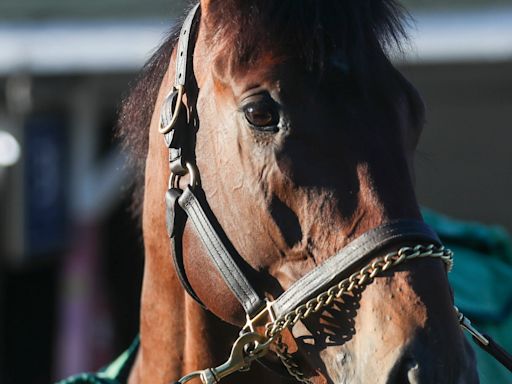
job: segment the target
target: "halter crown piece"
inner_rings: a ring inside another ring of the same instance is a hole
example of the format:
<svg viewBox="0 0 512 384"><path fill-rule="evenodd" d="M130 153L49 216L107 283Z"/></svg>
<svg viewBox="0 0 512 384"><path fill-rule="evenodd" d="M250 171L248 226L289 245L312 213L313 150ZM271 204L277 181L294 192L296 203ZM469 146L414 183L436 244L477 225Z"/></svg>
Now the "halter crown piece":
<svg viewBox="0 0 512 384"><path fill-rule="evenodd" d="M169 187L165 197L167 230L171 241L173 262L182 285L189 295L203 307L207 309L194 291L186 275L183 260L182 237L186 221L190 219L194 229L226 284L245 310L247 321L233 347L228 360L220 366L190 373L177 381L183 384L198 376L204 384L215 384L225 377L237 371L249 369L253 361L261 359L273 346L273 352L278 355L289 374L301 382L309 382L293 359L280 337L282 331L328 306L338 299L357 288L361 288L372 282L376 276L409 260L428 257L441 259L449 271L453 264L451 251L444 248L435 232L423 222L411 220L397 220L369 230L297 281L273 301L262 299L240 267L242 258L237 252L222 229L208 205L206 196L201 186L199 170L195 164L193 146L197 124L194 120L192 110L184 104L183 99L187 92L187 81L193 76L186 71L192 61L194 41L190 38L194 33L200 8L198 4L191 9L182 26L176 54L176 71L173 89L166 97L161 110L159 131L163 134L165 143L169 149L170 176ZM462 314L455 309L461 326L470 332L476 342L494 356L512 371L512 358L486 335L480 334ZM398 243L419 243L412 247L403 247L382 257L374 258L377 253ZM188 175L190 179L187 187L180 189L180 179ZM364 261L374 259L353 274L347 274Z"/></svg>

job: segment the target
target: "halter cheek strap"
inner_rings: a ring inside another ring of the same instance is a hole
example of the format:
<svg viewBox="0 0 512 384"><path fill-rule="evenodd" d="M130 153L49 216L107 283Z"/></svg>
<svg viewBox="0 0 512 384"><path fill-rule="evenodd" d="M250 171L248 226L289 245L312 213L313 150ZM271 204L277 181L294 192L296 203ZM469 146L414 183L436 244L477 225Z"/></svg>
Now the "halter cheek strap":
<svg viewBox="0 0 512 384"><path fill-rule="evenodd" d="M162 107L160 122L159 132L165 135L166 143L169 145L172 140L172 130L178 122L179 117L183 107L182 97L185 91L185 86L187 79L187 71L188 63L192 55L188 54L189 49L193 42L190 38L194 30L194 22L198 16L200 8L199 2L191 9L183 23L179 37L176 58L174 87L167 96Z"/></svg>
<svg viewBox="0 0 512 384"><path fill-rule="evenodd" d="M202 188L196 186L196 194L194 194L191 188L186 188L178 201L181 207L189 218L196 233L199 237L208 254L227 285L243 307L246 313L250 316L254 315L264 306L264 302L249 282L246 276L241 270L239 265L243 260L236 252L208 206Z"/></svg>

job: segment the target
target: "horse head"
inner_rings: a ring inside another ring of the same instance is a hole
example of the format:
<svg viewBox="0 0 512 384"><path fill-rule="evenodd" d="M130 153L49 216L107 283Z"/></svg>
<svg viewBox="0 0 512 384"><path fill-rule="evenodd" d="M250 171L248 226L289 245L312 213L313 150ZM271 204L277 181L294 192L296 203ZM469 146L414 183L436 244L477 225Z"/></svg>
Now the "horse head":
<svg viewBox="0 0 512 384"><path fill-rule="evenodd" d="M183 99L188 122L191 160L197 169L209 208L237 254L239 267L263 297L274 300L302 277L370 229L399 220L422 220L414 190L413 158L423 125L424 108L419 94L390 63L385 48L402 34L401 9L392 1L274 1L202 0L194 28L186 95ZM439 259L414 260L374 277L370 283L333 301L331 305L295 324L282 338L309 381L324 383L477 383L474 355L458 326L444 264ZM167 150L157 129L166 95L172 87L175 63L181 53L164 45L167 54L153 60L154 67L165 68L152 82L162 80L150 129L147 159L143 223L146 251L146 265L142 306L142 346L138 372L142 382L146 372L153 370L153 378L171 380L182 372L181 363L196 368L216 359L213 344L228 344L208 324L219 323L184 295L168 256L170 251L163 225L165 206L162 200L169 176ZM239 327L245 323L245 312L213 263L192 226L187 221L182 234L183 269L191 288L212 315ZM404 240L369 256L365 264L395 249L412 244ZM190 356L198 333L210 341ZM190 182L185 175L173 184L183 189ZM153 369L165 366L156 377Z"/></svg>

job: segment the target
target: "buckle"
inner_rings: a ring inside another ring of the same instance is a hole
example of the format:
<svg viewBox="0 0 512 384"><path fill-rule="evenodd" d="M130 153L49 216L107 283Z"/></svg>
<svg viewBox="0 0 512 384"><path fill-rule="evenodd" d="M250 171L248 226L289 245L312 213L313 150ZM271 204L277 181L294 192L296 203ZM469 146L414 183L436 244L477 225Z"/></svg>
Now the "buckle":
<svg viewBox="0 0 512 384"><path fill-rule="evenodd" d="M270 319L270 322L274 322L276 320L274 311L272 307L274 302L269 300L265 299L265 307L253 317L246 315L246 323L241 330L241 334L250 332L253 333L258 333L256 330L257 327L265 326L269 322L268 319Z"/></svg>
<svg viewBox="0 0 512 384"><path fill-rule="evenodd" d="M168 189L180 189L180 181L182 177L188 174L190 178L188 185L193 188L197 187L201 185L200 177L198 168L195 164L190 162L185 162L187 172L182 175L171 172L168 183Z"/></svg>
<svg viewBox="0 0 512 384"><path fill-rule="evenodd" d="M185 92L185 89L183 85L176 85L166 98L160 118L159 132L163 134L169 133L174 127L178 119L183 103L182 99ZM166 109L169 101L172 109L172 115L169 122L167 122L169 115L168 117Z"/></svg>

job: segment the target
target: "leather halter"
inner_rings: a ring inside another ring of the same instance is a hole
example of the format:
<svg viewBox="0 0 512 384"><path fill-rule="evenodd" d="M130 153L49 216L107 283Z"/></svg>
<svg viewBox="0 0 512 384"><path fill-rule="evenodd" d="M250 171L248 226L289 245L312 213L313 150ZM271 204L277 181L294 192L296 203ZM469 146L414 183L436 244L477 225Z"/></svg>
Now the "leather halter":
<svg viewBox="0 0 512 384"><path fill-rule="evenodd" d="M192 61L195 27L200 8L198 3L191 10L185 20L181 29L176 57L176 70L174 86L162 105L159 131L164 135L165 142L169 149L169 158L171 173L168 190L165 197L167 209L166 221L168 233L171 240L174 265L181 283L190 296L202 306L207 309L192 288L186 274L183 261L182 238L186 222L189 218L194 229L226 284L245 310L248 321L242 332L242 336L234 344L231 356L227 363L215 369L193 372L178 381L183 383L199 375L204 383L217 382L226 374L247 367L241 354L250 343L267 344L263 337L253 332L252 322L262 314L279 318L305 302L318 293L338 281L351 269L385 248L404 242L415 242L441 245L439 238L432 229L423 222L411 220L397 220L374 228L361 235L323 263L298 280L271 303L262 298L243 271L242 260L209 207L206 195L201 185L192 147L197 123L182 99L186 91L187 81L192 81L192 75L187 70ZM512 357L487 336L479 333L462 314L458 313L460 325L470 332L477 343L512 371ZM188 174L191 182L184 190L179 188L180 178ZM255 360L261 356L252 356Z"/></svg>
<svg viewBox="0 0 512 384"><path fill-rule="evenodd" d="M214 264L220 273L226 284L242 306L249 317L253 317L267 305L252 285L240 266L242 260L225 234L208 205L206 196L198 178L198 171L184 143L186 136L190 137L196 128L188 121L184 123L185 117L182 111L186 108L181 99L190 74L187 71L192 55L188 56L187 51L193 51L191 36L195 19L200 5L196 5L186 18L181 31L176 58L176 71L174 88L165 100L161 113L161 128L165 133L165 142L169 146L171 173L170 188L166 195L168 232L173 244L174 263L183 286L192 297L204 306L193 290L186 276L184 268L181 241L185 222L188 218ZM431 228L422 222L411 220L399 220L379 226L363 234L326 261L297 281L272 303L274 315L280 316L312 297L317 292L327 287L348 270L385 247L401 242L425 242L440 245L440 240ZM175 179L188 173L192 174L194 180L183 190L179 189Z"/></svg>

